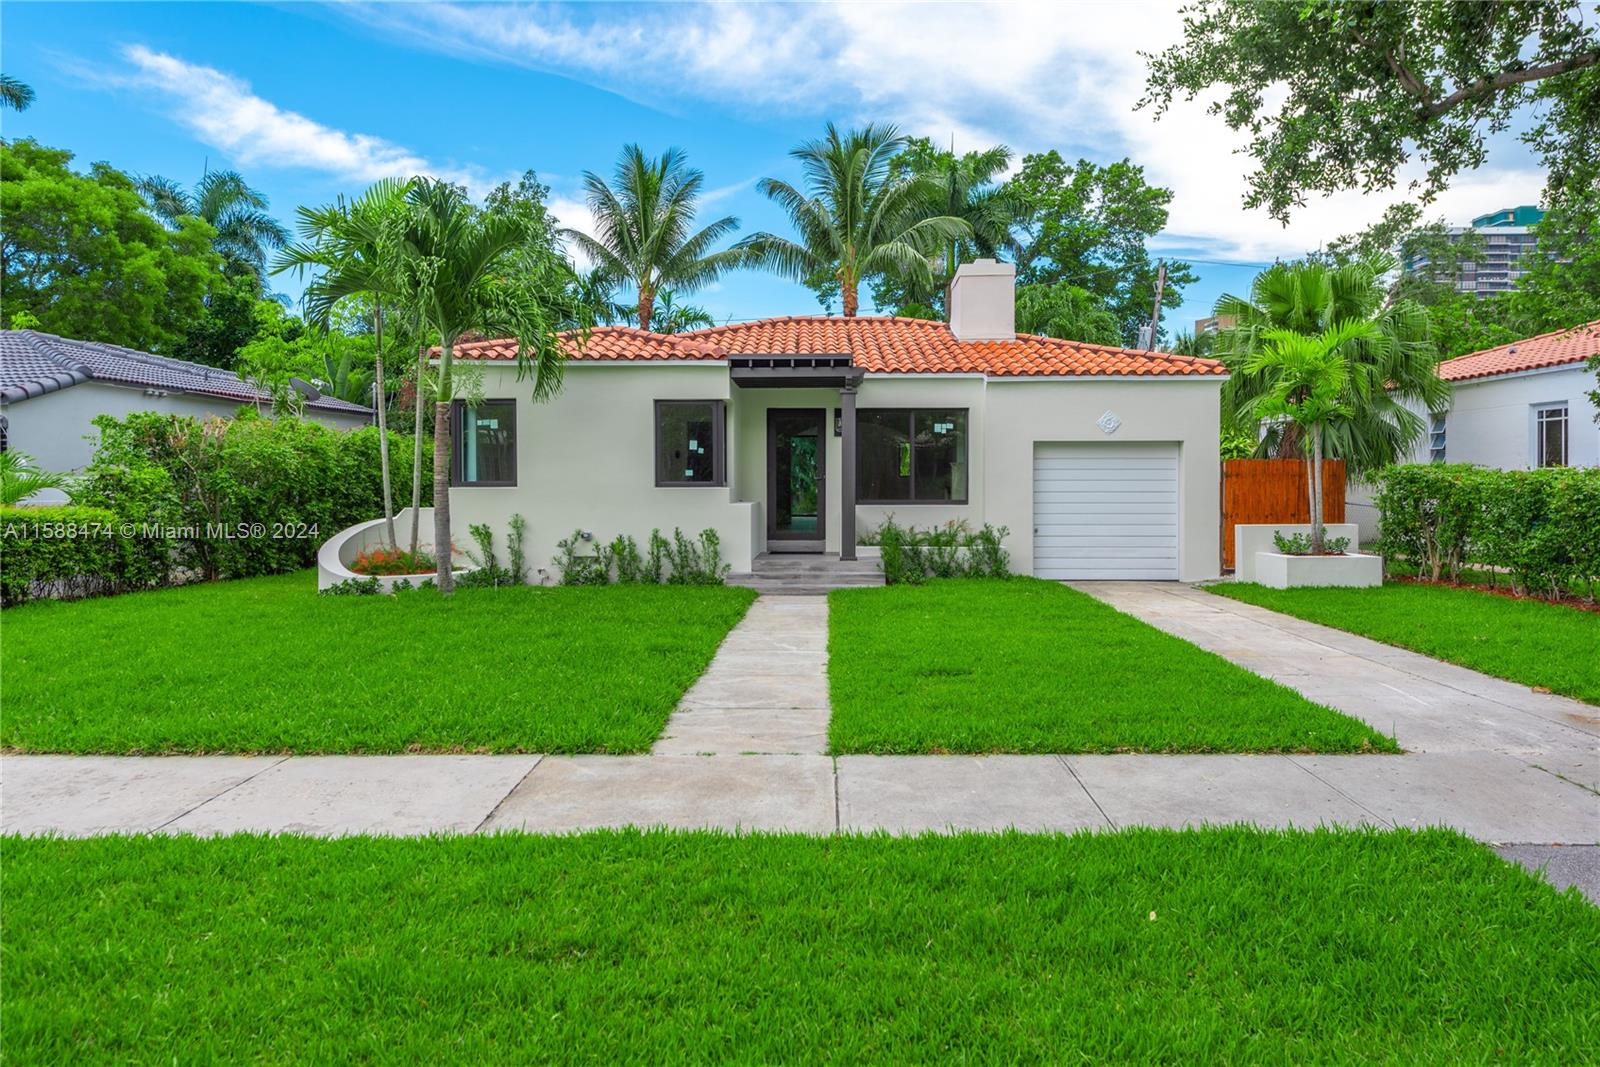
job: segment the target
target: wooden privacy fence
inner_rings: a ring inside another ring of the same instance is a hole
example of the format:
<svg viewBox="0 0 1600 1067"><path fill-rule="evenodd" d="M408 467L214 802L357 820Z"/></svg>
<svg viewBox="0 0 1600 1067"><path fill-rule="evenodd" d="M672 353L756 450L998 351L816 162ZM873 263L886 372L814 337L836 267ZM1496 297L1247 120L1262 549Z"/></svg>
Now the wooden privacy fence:
<svg viewBox="0 0 1600 1067"><path fill-rule="evenodd" d="M1308 523L1310 519L1306 462L1298 459L1235 459L1222 462L1222 561L1224 570L1234 568L1234 527L1238 524L1287 523ZM1341 523L1345 521L1345 462L1341 460L1323 460L1324 523Z"/></svg>

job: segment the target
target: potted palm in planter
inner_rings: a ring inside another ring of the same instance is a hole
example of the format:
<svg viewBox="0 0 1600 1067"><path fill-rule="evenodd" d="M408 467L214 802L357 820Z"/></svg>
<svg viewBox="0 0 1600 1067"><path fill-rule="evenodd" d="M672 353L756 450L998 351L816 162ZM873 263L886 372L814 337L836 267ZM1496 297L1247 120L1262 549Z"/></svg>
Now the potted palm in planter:
<svg viewBox="0 0 1600 1067"><path fill-rule="evenodd" d="M1276 551L1256 553L1255 580L1277 589L1298 586L1376 586L1382 584L1382 560L1380 556L1347 551L1348 539L1327 540L1324 522L1322 471L1324 444L1328 432L1354 413L1346 393L1349 380L1348 365L1340 350L1353 341L1373 335L1375 328L1370 322L1347 319L1314 336L1280 328L1263 332L1264 347L1245 364L1247 372L1261 375L1268 385L1252 406L1256 418L1283 420L1295 426L1306 458L1310 516L1310 538L1274 536Z"/></svg>

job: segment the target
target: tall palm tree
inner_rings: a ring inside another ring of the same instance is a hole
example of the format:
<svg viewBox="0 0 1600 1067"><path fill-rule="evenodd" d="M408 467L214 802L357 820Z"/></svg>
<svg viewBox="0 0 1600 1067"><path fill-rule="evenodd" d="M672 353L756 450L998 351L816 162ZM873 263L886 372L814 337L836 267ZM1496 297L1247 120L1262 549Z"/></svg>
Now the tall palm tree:
<svg viewBox="0 0 1600 1067"><path fill-rule="evenodd" d="M657 159L648 158L637 144L623 147L613 175L614 187L594 172L584 172L585 195L597 232L594 236L570 228L560 231L608 277L631 284L638 293L638 319L641 329L651 329L656 295L667 286L688 292L713 281L726 271L741 265L744 257L733 250L712 251L712 246L737 229L738 219L727 215L691 233L703 182L703 172L688 167L684 153L672 147Z"/></svg>
<svg viewBox="0 0 1600 1067"><path fill-rule="evenodd" d="M1270 386L1261 370L1252 370L1250 359L1265 348L1267 331L1277 329L1317 336L1336 324L1351 320L1370 323L1372 331L1343 341L1340 350L1349 370L1343 386L1352 414L1331 427L1325 443L1328 457L1344 459L1351 475L1366 475L1406 457L1426 426L1407 402L1438 412L1448 404L1449 386L1437 376L1438 355L1425 309L1410 300L1388 301L1383 278L1396 267L1393 258L1378 255L1336 268L1316 261L1277 264L1256 276L1248 299L1226 294L1215 304L1215 315L1233 317L1235 325L1217 335L1213 355L1225 362L1232 373L1223 390L1223 416L1229 427L1260 438L1262 455L1294 455L1301 449L1293 422L1267 420L1265 434L1254 403Z"/></svg>
<svg viewBox="0 0 1600 1067"><path fill-rule="evenodd" d="M971 233L969 239L949 239L944 250L943 287L948 288L963 257L964 245L969 245L974 255L993 259L1002 251L1016 253L1020 248L1011 230L1021 215L1020 205L996 182L1010 163L1012 152L1007 146L999 145L989 149L956 156L953 149L947 153L941 152L913 167L929 178L936 192L933 205L937 214L960 219L968 224Z"/></svg>
<svg viewBox="0 0 1600 1067"><path fill-rule="evenodd" d="M1262 347L1245 361L1244 369L1262 382L1264 387L1251 406L1257 418L1291 421L1300 431L1299 436L1306 461L1312 551L1320 554L1324 547L1322 463L1325 437L1355 413L1347 387L1349 366L1343 351L1353 342L1370 337L1377 331L1374 322L1348 319L1328 327L1316 336L1285 329L1267 329L1261 333Z"/></svg>
<svg viewBox="0 0 1600 1067"><path fill-rule="evenodd" d="M928 287L934 282L928 255L945 243L971 236L971 227L959 218L934 213L935 189L928 176L893 169L892 162L907 143L894 126L875 124L842 133L830 122L823 138L803 143L789 153L801 162L809 192L805 193L778 179L764 178L757 188L785 211L798 234L798 241L763 232L752 235L737 246L751 262L797 280L826 273L839 284L844 316L855 317L859 306L859 287L864 279L876 274L891 274Z"/></svg>
<svg viewBox="0 0 1600 1067"><path fill-rule="evenodd" d="M9 75L0 74L0 105L19 112L27 109L35 101L35 93L32 87Z"/></svg>
<svg viewBox="0 0 1600 1067"><path fill-rule="evenodd" d="M207 172L192 191L186 191L178 182L159 176L149 176L138 181L138 187L156 216L172 226L185 216L199 217L218 231L212 243L229 274L248 273L264 277L268 252L289 242L289 232L267 213L269 203L266 196L248 185L241 175L234 171Z"/></svg>
<svg viewBox="0 0 1600 1067"><path fill-rule="evenodd" d="M518 378L532 377L534 401L548 400L560 390L565 353L557 330L574 314L566 305L573 287L570 275L521 218L476 210L457 187L436 179L418 178L407 191L405 216L387 227L382 243L402 303L416 311L421 325L439 338L438 365L434 383L434 536L437 586L445 595L453 591L449 502L451 462L450 408L454 396L452 375L455 346L468 331L517 338Z"/></svg>
<svg viewBox="0 0 1600 1067"><path fill-rule="evenodd" d="M320 269L320 274L305 291L308 316L326 335L334 306L341 300L356 295L372 301L375 340L374 387L379 433L379 448L385 529L391 547L396 546L387 419L388 400L384 375L385 303L393 303L399 295L391 264L385 261L384 234L406 210L406 195L411 183L389 178L375 184L352 202L340 196L334 204L318 208L298 208L300 240L284 248L272 271Z"/></svg>

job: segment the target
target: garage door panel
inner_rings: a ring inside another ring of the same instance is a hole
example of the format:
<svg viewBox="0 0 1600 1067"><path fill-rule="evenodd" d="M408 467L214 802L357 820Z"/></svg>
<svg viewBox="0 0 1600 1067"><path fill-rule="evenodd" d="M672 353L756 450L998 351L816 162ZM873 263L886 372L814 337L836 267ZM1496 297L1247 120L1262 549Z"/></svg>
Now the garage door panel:
<svg viewBox="0 0 1600 1067"><path fill-rule="evenodd" d="M1036 445L1034 477L1034 572L1040 577L1060 579L1102 579L1169 580L1177 578L1178 522L1178 453L1175 445L1130 446L1105 444L1045 445Z"/></svg>

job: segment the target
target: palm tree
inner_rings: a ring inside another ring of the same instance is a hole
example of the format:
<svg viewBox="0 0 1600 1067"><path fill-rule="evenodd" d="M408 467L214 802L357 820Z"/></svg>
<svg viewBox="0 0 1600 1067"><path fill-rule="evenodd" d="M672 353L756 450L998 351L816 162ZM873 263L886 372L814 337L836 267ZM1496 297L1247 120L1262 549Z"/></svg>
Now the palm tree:
<svg viewBox="0 0 1600 1067"><path fill-rule="evenodd" d="M206 172L191 194L173 180L158 176L149 176L138 181L138 187L156 216L170 225L176 225L183 216L194 216L203 220L217 230L212 246L223 258L225 270L231 274L249 273L261 277L265 275L268 251L282 246L289 241L289 232L267 213L268 201L265 195L249 186L240 174L234 171Z"/></svg>
<svg viewBox="0 0 1600 1067"><path fill-rule="evenodd" d="M1345 460L1351 475L1366 475L1404 458L1426 427L1422 419L1407 402L1435 412L1448 406L1449 386L1437 376L1437 355L1426 310L1410 300L1388 301L1383 278L1396 267L1393 258L1378 256L1335 267L1316 261L1277 264L1256 276L1249 299L1226 294L1215 304L1216 315L1233 317L1235 325L1217 334L1213 354L1224 361L1232 372L1223 390L1223 416L1227 426L1261 441L1261 455L1294 455L1300 450L1294 423L1269 422L1263 434L1254 402L1269 388L1266 377L1250 369L1250 358L1263 350L1268 330L1282 329L1317 336L1336 324L1351 320L1372 324L1372 331L1346 341L1341 351L1348 369L1344 389L1352 414L1331 427L1325 443L1328 456Z"/></svg>
<svg viewBox="0 0 1600 1067"><path fill-rule="evenodd" d="M0 505L15 505L42 490L64 488L68 482L64 475L45 471L37 467L32 457L14 449L0 450Z"/></svg>
<svg viewBox="0 0 1600 1067"><path fill-rule="evenodd" d="M1262 348L1244 361L1244 370L1261 381L1264 390L1252 401L1252 412L1257 419L1286 420L1295 424L1306 459L1312 551L1319 554L1324 550L1322 471L1325 435L1352 417L1355 411L1348 389L1349 369L1344 352L1352 343L1373 337L1378 328L1370 321L1347 319L1313 336L1278 327L1261 331Z"/></svg>
<svg viewBox="0 0 1600 1067"><path fill-rule="evenodd" d="M672 334L714 326L716 322L709 313L698 306L676 304L674 291L664 288L658 294L660 302L658 313L653 320L655 333Z"/></svg>
<svg viewBox="0 0 1600 1067"><path fill-rule="evenodd" d="M533 376L533 400L546 401L560 389L565 355L558 329L574 312L564 304L570 298L572 279L551 249L541 243L525 221L514 216L474 210L462 191L443 180L416 178L405 196L406 210L398 225L390 224L381 243L402 303L415 310L421 325L438 336L438 367L434 382L434 536L438 587L445 595L453 591L449 502L451 462L450 408L453 397L452 375L455 346L468 331L518 338L518 378Z"/></svg>
<svg viewBox="0 0 1600 1067"><path fill-rule="evenodd" d="M385 258L385 235L406 210L406 196L411 184L398 179L384 179L350 203L340 196L334 204L318 208L298 208L300 241L284 249L273 268L275 274L287 270L321 269L321 275L306 289L305 304L309 320L327 334L334 306L347 297L361 297L372 300L375 341L374 379L385 530L391 547L396 547L387 420L388 400L384 376L384 311L386 301L392 303L398 295L392 265Z"/></svg>
<svg viewBox="0 0 1600 1067"><path fill-rule="evenodd" d="M892 125L870 125L843 134L830 122L824 138L803 143L789 153L802 163L808 194L779 179L763 179L758 188L785 211L798 234L798 241L763 232L745 239L737 247L752 262L799 281L820 274L832 277L840 287L844 316L853 318L859 309L859 287L865 278L879 274L897 275L929 288L934 282L928 256L937 248L973 236L972 226L960 218L935 213L938 194L930 177L894 168L892 162L907 142Z"/></svg>
<svg viewBox="0 0 1600 1067"><path fill-rule="evenodd" d="M9 75L0 74L0 105L19 112L27 109L35 101L35 93L32 87Z"/></svg>
<svg viewBox="0 0 1600 1067"><path fill-rule="evenodd" d="M994 258L1002 251L1016 253L1020 248L1011 231L1021 214L1020 206L996 181L1008 167L1013 153L1007 146L999 145L984 151L955 156L954 151L937 153L911 164L914 170L927 176L937 191L933 205L938 214L963 220L971 230L970 239L949 239L945 250L942 286L947 290L964 255L963 245L969 245L975 256Z"/></svg>
<svg viewBox="0 0 1600 1067"><path fill-rule="evenodd" d="M583 173L586 197L598 235L594 236L570 228L561 231L607 278L632 284L638 295L638 321L641 328L651 329L656 295L667 285L689 292L716 279L726 271L741 265L744 257L733 250L711 251L711 247L737 228L739 220L729 215L691 233L703 181L703 172L688 167L684 153L672 147L657 159L648 158L637 144L624 146L614 171L614 187L592 171Z"/></svg>

